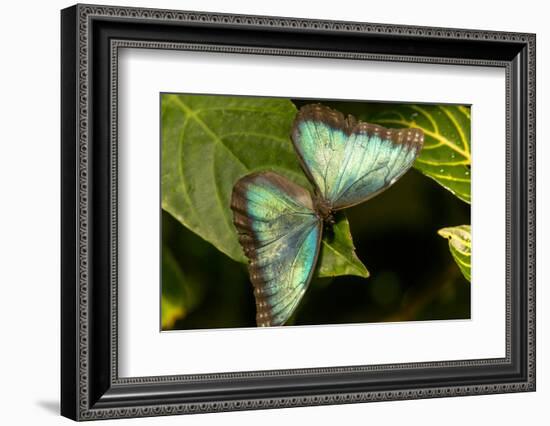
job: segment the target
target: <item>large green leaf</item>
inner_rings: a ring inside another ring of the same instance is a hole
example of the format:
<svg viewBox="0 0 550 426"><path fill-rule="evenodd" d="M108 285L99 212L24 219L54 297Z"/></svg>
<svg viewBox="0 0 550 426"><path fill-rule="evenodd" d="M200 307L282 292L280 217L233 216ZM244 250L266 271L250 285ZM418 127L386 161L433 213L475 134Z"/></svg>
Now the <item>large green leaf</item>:
<svg viewBox="0 0 550 426"><path fill-rule="evenodd" d="M233 186L238 179L253 171L272 170L311 190L311 186L302 171L289 137L292 124L297 111L295 106L288 99L215 96L201 96L164 94L162 98L162 207L188 228L236 261L246 262L232 222L232 213L229 206ZM349 232L335 232L334 240L323 239L321 259L320 276L330 276L351 274L367 277L368 271L355 255ZM349 227L344 216L341 228Z"/></svg>
<svg viewBox="0 0 550 426"><path fill-rule="evenodd" d="M424 146L414 165L420 171L433 179L464 201L470 203L471 172L470 127L470 107L464 106L442 105L388 105L369 119L386 127L415 127L424 130L425 138Z"/></svg>
<svg viewBox="0 0 550 426"><path fill-rule="evenodd" d="M164 330L173 328L175 322L179 319L183 318L196 307L202 296L201 290L197 282L188 276L184 275L171 250L165 245L163 245L162 262L162 283L161 306L161 328Z"/></svg>
<svg viewBox="0 0 550 426"><path fill-rule="evenodd" d="M461 226L442 228L437 232L443 237L449 239L449 247L452 255L467 281L471 281L471 229L470 225L461 225Z"/></svg>

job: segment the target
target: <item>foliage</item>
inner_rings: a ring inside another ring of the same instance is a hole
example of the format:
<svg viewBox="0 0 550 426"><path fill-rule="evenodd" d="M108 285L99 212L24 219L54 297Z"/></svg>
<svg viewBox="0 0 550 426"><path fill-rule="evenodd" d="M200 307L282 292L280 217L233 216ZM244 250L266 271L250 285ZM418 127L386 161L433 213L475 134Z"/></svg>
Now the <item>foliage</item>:
<svg viewBox="0 0 550 426"><path fill-rule="evenodd" d="M460 226L443 228L438 231L439 235L445 238L449 239L449 248L452 255L464 276L469 281L471 281L471 230L470 225L462 225Z"/></svg>
<svg viewBox="0 0 550 426"><path fill-rule="evenodd" d="M317 274L320 277L333 277L339 275L354 275L365 278L369 277L369 272L356 255L353 243L348 220L343 212L338 212L335 216L335 223L330 230L325 230L321 248L320 259Z"/></svg>

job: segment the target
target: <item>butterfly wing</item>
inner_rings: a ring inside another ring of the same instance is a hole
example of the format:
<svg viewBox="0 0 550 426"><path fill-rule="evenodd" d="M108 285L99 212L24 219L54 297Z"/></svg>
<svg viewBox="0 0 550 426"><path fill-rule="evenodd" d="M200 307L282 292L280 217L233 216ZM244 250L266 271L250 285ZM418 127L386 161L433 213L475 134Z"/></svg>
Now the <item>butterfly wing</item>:
<svg viewBox="0 0 550 426"><path fill-rule="evenodd" d="M328 107L318 104L310 104L301 108L295 120L292 132L292 139L304 170L323 198L330 202L333 210L343 209L367 200L390 186L411 167L423 145L423 132L419 129L387 129L380 126L358 121L352 115L345 118L343 114Z"/></svg>
<svg viewBox="0 0 550 426"><path fill-rule="evenodd" d="M322 222L314 211L311 196L308 191L274 172L260 172L245 176L235 184L230 205L234 213L234 222L239 235L239 240L249 261L249 274L254 287L257 311L257 326L272 326L283 325L295 310L310 282L318 256L322 229Z"/></svg>

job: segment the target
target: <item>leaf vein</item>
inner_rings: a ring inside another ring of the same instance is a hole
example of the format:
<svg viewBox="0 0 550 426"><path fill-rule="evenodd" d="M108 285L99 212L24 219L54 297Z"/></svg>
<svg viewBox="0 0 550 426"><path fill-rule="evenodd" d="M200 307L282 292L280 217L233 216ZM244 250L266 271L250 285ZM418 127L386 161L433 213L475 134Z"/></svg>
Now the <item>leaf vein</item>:
<svg viewBox="0 0 550 426"><path fill-rule="evenodd" d="M345 262L349 264L352 268L361 273L363 277L364 272L356 265L352 262L342 253L329 244L323 239L322 241L325 246L327 247L334 253L339 257L344 259Z"/></svg>
<svg viewBox="0 0 550 426"><path fill-rule="evenodd" d="M443 111L451 121L456 128L458 132L463 145L464 150L468 152L469 154L470 150L469 144L462 128L456 119L456 118L448 109L443 107L444 108L441 108Z"/></svg>
<svg viewBox="0 0 550 426"><path fill-rule="evenodd" d="M209 127L206 124L197 114L178 97L173 97L176 101L183 111L196 121L203 130L215 141L227 150L238 163L248 171L248 168L234 153L231 149L224 144L222 139Z"/></svg>

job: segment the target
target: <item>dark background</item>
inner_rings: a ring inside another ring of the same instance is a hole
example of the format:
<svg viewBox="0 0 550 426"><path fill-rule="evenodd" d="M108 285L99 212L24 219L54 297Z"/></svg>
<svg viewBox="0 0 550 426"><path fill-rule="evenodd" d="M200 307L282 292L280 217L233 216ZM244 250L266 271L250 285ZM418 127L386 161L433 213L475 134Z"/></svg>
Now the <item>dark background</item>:
<svg viewBox="0 0 550 426"><path fill-rule="evenodd" d="M352 276L344 276L333 278L313 279L294 315L287 324L304 325L395 321L462 319L470 318L470 284L461 274L448 249L448 241L436 234L440 228L470 223L470 206L415 169L411 169L388 190L364 203L346 210L357 254L371 274L368 279ZM167 213L162 211L162 242L170 248L182 270L200 284L200 300L194 309L175 323L173 329L225 328L230 327L255 327L255 302L246 266L234 261L187 229ZM322 102L345 113L352 113L363 120L379 105L354 102L326 102ZM311 101L295 100L297 106Z"/></svg>

